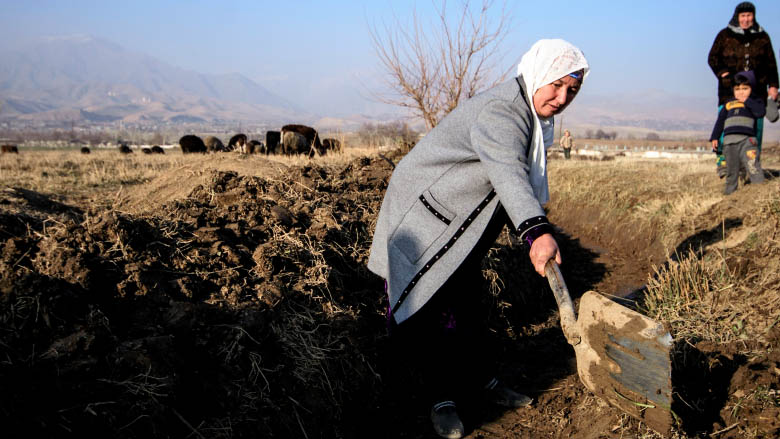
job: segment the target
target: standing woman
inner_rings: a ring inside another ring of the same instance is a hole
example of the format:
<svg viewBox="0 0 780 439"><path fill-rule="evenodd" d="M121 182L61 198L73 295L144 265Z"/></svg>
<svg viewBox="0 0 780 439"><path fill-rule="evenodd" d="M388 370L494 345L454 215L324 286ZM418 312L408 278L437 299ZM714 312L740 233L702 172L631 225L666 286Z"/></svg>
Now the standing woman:
<svg viewBox="0 0 780 439"><path fill-rule="evenodd" d="M546 150L553 142L553 116L563 111L575 97L590 67L580 49L563 40L539 40L522 58L518 68L518 76L462 103L449 114L399 162L390 180L376 224L368 265L369 269L386 280L392 341L398 348L396 355L415 360L422 368L425 395L432 403L431 418L436 431L441 437L458 438L465 432L454 403L474 394L474 390L483 390L491 402L510 407L519 407L532 403L530 398L501 385L495 377L493 353L488 344L485 310L480 309L485 289L480 263L506 224L520 236L535 270L543 276L545 263L552 258L561 263L560 253L542 206L548 199Z"/></svg>
<svg viewBox="0 0 780 439"><path fill-rule="evenodd" d="M767 103L767 97L777 101L779 83L776 60L769 36L755 19L755 6L750 2L743 2L737 5L728 26L718 33L710 50L708 59L709 65L718 80L718 98L719 112L724 104L733 97L732 89L734 77L738 72L751 70L755 72L756 84L755 96ZM725 176L725 165L722 153L722 138L717 149L719 175ZM757 130L756 137L760 156L763 128L763 117L757 121Z"/></svg>

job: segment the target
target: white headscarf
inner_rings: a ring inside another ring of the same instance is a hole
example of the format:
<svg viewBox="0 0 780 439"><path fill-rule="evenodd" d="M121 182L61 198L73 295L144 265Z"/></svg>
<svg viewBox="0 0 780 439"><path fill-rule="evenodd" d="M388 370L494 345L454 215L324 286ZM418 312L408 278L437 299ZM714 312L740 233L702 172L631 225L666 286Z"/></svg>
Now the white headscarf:
<svg viewBox="0 0 780 439"><path fill-rule="evenodd" d="M584 74L582 80L589 74L589 67L582 51L565 40L559 39L544 39L536 42L529 51L524 54L518 66L518 76L522 76L526 89L527 94L531 101L531 110L534 117L535 126L542 129L534 129L532 144L530 150L530 165L529 178L536 197L541 204L546 203L549 199L546 164L546 148L552 144L554 133L554 118L539 118L533 104L533 96L538 89L559 79L571 73L583 70Z"/></svg>

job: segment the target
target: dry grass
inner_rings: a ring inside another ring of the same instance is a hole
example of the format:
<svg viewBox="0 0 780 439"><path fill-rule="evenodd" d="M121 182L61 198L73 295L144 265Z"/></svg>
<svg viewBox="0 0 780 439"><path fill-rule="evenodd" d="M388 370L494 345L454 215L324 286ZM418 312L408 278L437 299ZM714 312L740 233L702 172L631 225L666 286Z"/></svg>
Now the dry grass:
<svg viewBox="0 0 780 439"><path fill-rule="evenodd" d="M262 176L267 177L280 174L290 167L298 167L313 163L324 165L341 164L360 156L377 153L377 148L352 147L343 149L342 153L316 157L290 156L242 155L236 152L213 154L183 154L177 149L169 150L163 155L135 153L124 155L114 150L93 150L91 154L82 154L77 150L23 150L18 154L3 154L0 158L0 186L26 189L45 194L77 200L92 206L101 206L131 213L137 213L155 209L164 202L185 197L196 185L204 183L213 170L222 171L234 171L246 176Z"/></svg>
<svg viewBox="0 0 780 439"><path fill-rule="evenodd" d="M713 161L704 159L679 161L643 159L621 157L608 161L557 160L550 163L551 210L567 210L567 205L592 206L597 217L590 220L607 224L614 223L617 217L622 221L630 221L648 232L657 233L666 248L673 248L677 234L691 232L695 226L691 222L723 197L720 193L721 182L715 175Z"/></svg>
<svg viewBox="0 0 780 439"><path fill-rule="evenodd" d="M777 232L780 221L780 182L776 178L756 187L743 187L732 196L722 196L723 180L716 178L712 160L691 161L641 160L619 157L611 161L556 160L550 163L552 199L550 210L566 209L567 205L598 206L591 221L603 228L616 228L631 223L645 234L660 238L669 260L649 274L645 310L650 316L669 323L678 338L726 343L738 340L761 340L780 319L780 298L777 293L780 282L780 266L777 262L780 250ZM764 158L764 168L778 169L777 155ZM675 253L678 245L688 239L695 247L680 254ZM690 238L702 236L700 242Z"/></svg>

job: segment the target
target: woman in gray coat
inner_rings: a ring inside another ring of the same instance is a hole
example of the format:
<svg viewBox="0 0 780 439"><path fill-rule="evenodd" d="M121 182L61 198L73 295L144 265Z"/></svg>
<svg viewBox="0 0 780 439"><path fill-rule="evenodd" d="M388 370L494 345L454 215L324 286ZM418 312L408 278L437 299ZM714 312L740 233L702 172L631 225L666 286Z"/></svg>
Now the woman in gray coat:
<svg viewBox="0 0 780 439"><path fill-rule="evenodd" d="M441 437L460 438L464 430L454 403L474 388L482 387L494 402L514 408L530 404L531 399L497 383L490 369L493 363L485 336L485 316L479 310L482 288L481 261L506 223L513 229L528 246L530 260L538 273L544 276L544 264L551 259L561 262L557 244L542 207L548 200L546 151L553 139L553 116L564 110L576 95L589 69L586 59L580 50L564 40L539 40L523 57L518 67L518 76L462 103L450 113L401 160L392 176L382 204L374 234L368 268L385 279L390 306L391 338L401 349L399 354L420 362L427 393L432 402L431 419L437 432Z"/></svg>

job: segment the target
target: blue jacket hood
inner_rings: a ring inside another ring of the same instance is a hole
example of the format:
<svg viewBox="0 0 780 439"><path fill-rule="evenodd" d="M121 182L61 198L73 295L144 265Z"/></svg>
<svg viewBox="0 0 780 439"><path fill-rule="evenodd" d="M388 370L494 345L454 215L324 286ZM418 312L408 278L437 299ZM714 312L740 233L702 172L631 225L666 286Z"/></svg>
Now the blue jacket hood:
<svg viewBox="0 0 780 439"><path fill-rule="evenodd" d="M749 71L743 71L739 72L734 76L736 77L740 77L740 76L744 77L748 80L752 90L756 90L756 82L755 73L751 70L747 70Z"/></svg>

